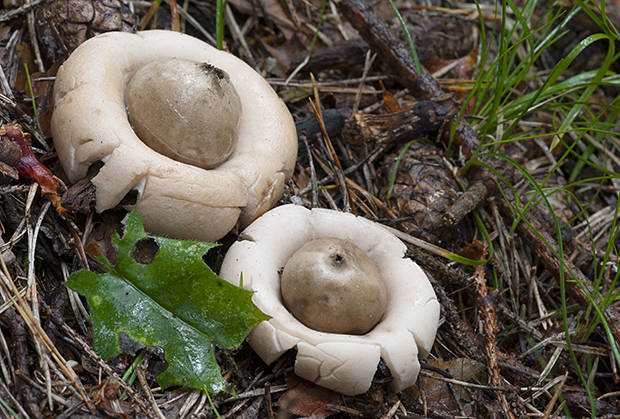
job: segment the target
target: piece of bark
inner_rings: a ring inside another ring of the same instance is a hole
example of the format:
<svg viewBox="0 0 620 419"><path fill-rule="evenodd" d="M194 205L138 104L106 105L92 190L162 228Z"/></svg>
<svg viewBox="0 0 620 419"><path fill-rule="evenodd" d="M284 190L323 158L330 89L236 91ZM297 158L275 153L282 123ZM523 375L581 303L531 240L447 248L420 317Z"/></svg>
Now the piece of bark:
<svg viewBox="0 0 620 419"><path fill-rule="evenodd" d="M94 208L96 197L95 193L96 191L94 184L92 184L91 179L97 175L99 171L103 166L103 162L99 161L92 164L89 168L86 177L79 180L68 188L62 196L61 201L61 206L66 210L73 213L87 213Z"/></svg>
<svg viewBox="0 0 620 419"><path fill-rule="evenodd" d="M17 168L22 156L20 145L12 141L4 140L0 142L0 174L9 178L16 180L20 177Z"/></svg>
<svg viewBox="0 0 620 419"><path fill-rule="evenodd" d="M94 208L94 204L96 197L95 193L96 189L90 180L90 178L83 178L68 188L61 198L61 206L68 211L74 213L87 213Z"/></svg>
<svg viewBox="0 0 620 419"><path fill-rule="evenodd" d="M407 142L417 137L433 138L451 114L451 110L445 106L433 101L421 101L414 104L412 108L404 111L385 114L373 114L355 113L346 121L342 131L343 139L352 144L359 144L367 142L375 142L379 145L390 145Z"/></svg>
<svg viewBox="0 0 620 419"><path fill-rule="evenodd" d="M0 161L14 168L18 166L22 157L22 152L20 146L16 142L7 140L5 141L0 141Z"/></svg>

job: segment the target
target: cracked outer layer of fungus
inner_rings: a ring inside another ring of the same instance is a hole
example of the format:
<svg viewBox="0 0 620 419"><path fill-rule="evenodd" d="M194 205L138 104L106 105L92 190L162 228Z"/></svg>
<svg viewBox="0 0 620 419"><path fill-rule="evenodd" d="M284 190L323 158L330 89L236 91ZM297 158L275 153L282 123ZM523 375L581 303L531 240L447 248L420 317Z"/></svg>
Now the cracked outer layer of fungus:
<svg viewBox="0 0 620 419"><path fill-rule="evenodd" d="M285 105L262 77L241 60L228 53L220 51L193 37L172 31L153 30L135 33L109 32L90 39L79 46L58 71L54 89L55 104L51 128L59 158L71 182L75 182L85 176L90 165L100 160L106 163L92 180L96 188L96 210L100 212L115 207L132 188L139 191L137 207L148 232L177 238L211 241L221 238L236 225L244 227L273 206L281 195L286 181L292 175L297 153L297 137L294 122ZM209 170L175 160L151 149L136 135L128 119L125 103L125 87L135 72L150 62L173 59L186 60L210 65L226 72L241 101L241 112L235 149L226 161Z"/></svg>
<svg viewBox="0 0 620 419"><path fill-rule="evenodd" d="M224 260L220 277L238 286L242 275L244 288L255 291L252 302L272 319L255 326L247 341L268 365L294 346L297 350L295 373L322 386L350 395L362 394L368 390L380 359L384 361L392 373L394 391L400 391L414 384L420 369L419 359L427 356L432 346L438 325L440 307L429 281L419 266L405 256L406 246L381 226L361 217L324 209L309 210L301 206L283 205L264 214L243 231L238 242L232 245ZM303 325L283 305L280 289L280 273L290 257L307 242L324 237L334 237L354 243L376 264L387 289L387 300L385 312L380 322L365 335L352 335L320 332Z"/></svg>

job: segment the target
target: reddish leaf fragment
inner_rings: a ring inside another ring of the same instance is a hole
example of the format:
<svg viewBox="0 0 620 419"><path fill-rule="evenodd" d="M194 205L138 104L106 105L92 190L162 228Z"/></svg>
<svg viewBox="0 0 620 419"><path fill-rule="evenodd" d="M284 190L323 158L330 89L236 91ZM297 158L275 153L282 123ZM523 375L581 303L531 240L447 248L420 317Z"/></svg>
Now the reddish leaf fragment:
<svg viewBox="0 0 620 419"><path fill-rule="evenodd" d="M287 375L287 382L289 389L278 399L278 404L292 414L315 419L322 419L337 413L326 408L329 405L336 405L340 404L340 395L334 391L324 388L302 379L293 374Z"/></svg>
<svg viewBox="0 0 620 419"><path fill-rule="evenodd" d="M19 174L25 177L35 180L41 187L42 194L51 194L55 195L59 186L51 171L39 161L26 141L25 137L29 134L24 133L18 124L6 124L0 127L0 135L3 141L8 141L13 142L19 145L22 153L19 163L17 167Z"/></svg>

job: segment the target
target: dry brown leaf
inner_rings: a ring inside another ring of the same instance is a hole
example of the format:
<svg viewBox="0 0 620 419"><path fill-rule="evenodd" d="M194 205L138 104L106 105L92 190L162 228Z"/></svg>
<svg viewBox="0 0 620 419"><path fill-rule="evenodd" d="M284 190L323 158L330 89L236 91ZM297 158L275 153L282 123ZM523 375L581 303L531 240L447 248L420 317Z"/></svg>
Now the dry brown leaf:
<svg viewBox="0 0 620 419"><path fill-rule="evenodd" d="M484 258L482 256L484 251L484 243L476 239L475 239L460 250L457 253L462 256L470 259L479 260Z"/></svg>
<svg viewBox="0 0 620 419"><path fill-rule="evenodd" d="M282 395L278 401L279 406L292 414L315 419L322 419L334 414L336 412L327 409L327 405L339 405L341 397L338 393L316 385L310 382L300 378L291 373L287 377L287 384L289 389Z"/></svg>
<svg viewBox="0 0 620 419"><path fill-rule="evenodd" d="M402 108L396 97L389 91L385 87L382 81L380 81L380 85L383 92L383 106L387 113L393 113L402 111Z"/></svg>
<svg viewBox="0 0 620 419"><path fill-rule="evenodd" d="M445 411L452 412L457 411L459 407L456 402L453 395L446 382L435 378L425 376L420 378L421 382L428 405L440 411ZM459 359L449 360L435 359L428 362L429 365L443 370L449 373L453 379L464 381L468 381L481 375L484 371L485 367L482 363L466 358L457 358ZM467 389L461 386L453 386L456 396L463 400L470 400Z"/></svg>

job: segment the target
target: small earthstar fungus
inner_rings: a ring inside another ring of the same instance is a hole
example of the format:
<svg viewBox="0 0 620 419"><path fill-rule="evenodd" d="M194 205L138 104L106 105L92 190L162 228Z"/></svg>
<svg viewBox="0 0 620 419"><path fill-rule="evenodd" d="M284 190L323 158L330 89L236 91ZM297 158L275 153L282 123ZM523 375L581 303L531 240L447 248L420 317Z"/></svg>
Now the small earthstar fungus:
<svg viewBox="0 0 620 419"><path fill-rule="evenodd" d="M239 240L231 246L224 260L219 276L237 286L243 276L243 287L254 292L252 300L257 307L272 318L257 325L249 335L248 342L266 363L271 363L289 349L297 347L296 374L320 385L348 395L360 394L368 390L380 359L386 363L392 374L394 391L400 391L414 384L420 369L419 359L427 356L432 346L438 325L440 307L428 278L416 263L405 257L406 246L383 227L361 217L324 209L309 209L294 205L284 205L265 213L242 232ZM286 291L288 270L298 270L295 274L323 284L315 287L309 284L296 289L297 278L293 278L293 288ZM301 313L299 305L305 305L301 311L326 307L327 316L316 315L310 320ZM343 329L339 319L332 321L329 316L349 317L355 321ZM354 301L347 301L349 294L355 295L358 305L369 305L360 312L353 312ZM381 300L382 286L385 294L385 309L373 300ZM365 316L373 319L364 324L356 324ZM338 270L344 271L344 278L334 279ZM355 277L366 276L363 286ZM340 302L349 308L337 307ZM298 261L300 251L304 260Z"/></svg>
<svg viewBox="0 0 620 419"><path fill-rule="evenodd" d="M294 122L285 105L262 77L241 60L190 36L170 31L155 30L135 33L109 32L90 39L79 46L58 71L54 89L55 104L51 128L59 158L71 182L84 178L90 165L98 161L105 163L92 181L96 188L96 211L102 211L116 206L131 189L138 190L137 208L148 232L177 238L210 241L219 239L237 225L243 228L272 207L282 194L285 182L292 174L297 152L297 138Z"/></svg>

